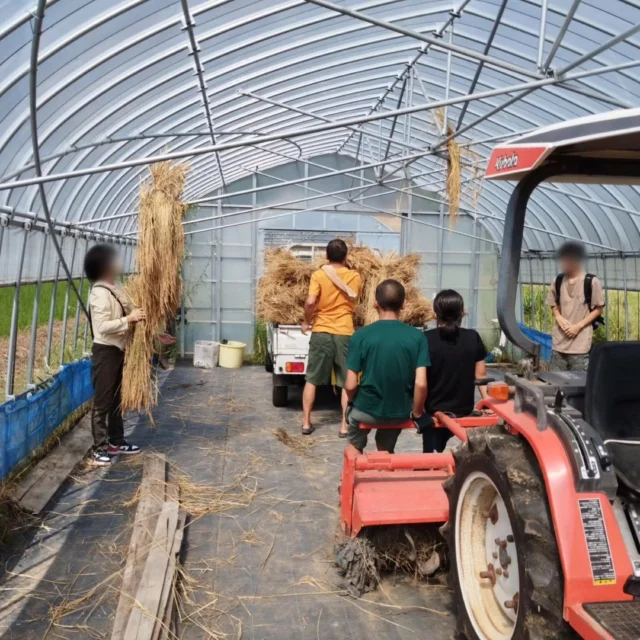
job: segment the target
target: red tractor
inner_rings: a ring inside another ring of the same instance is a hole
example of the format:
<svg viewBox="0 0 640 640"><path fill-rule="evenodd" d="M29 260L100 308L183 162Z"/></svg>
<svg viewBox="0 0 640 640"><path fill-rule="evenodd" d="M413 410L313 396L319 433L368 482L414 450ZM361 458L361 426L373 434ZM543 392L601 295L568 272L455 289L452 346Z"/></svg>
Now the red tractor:
<svg viewBox="0 0 640 640"><path fill-rule="evenodd" d="M570 638L640 640L640 342L599 344L591 351L589 373L538 373L530 379L507 374L504 384L494 384L481 406L491 414L457 421L437 413L435 422L448 427L464 444L444 454L360 454L350 447L346 449L341 490L343 532L355 537L363 527L397 524L443 523L449 545L451 582L454 586L459 634L471 640L490 640ZM525 336L516 321L515 308L526 207L533 190L543 181L631 184L640 182L640 108L581 119L539 130L496 148L489 161L486 178L518 180L506 212L498 294L498 315L502 330L512 343L538 360L538 346Z"/></svg>

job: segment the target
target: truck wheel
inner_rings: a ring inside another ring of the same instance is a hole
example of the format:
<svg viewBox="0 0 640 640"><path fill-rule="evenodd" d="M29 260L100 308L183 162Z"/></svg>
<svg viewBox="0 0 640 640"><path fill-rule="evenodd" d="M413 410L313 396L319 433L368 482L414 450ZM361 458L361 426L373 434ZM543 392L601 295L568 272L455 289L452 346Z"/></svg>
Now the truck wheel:
<svg viewBox="0 0 640 640"><path fill-rule="evenodd" d="M273 386L272 395L272 400L273 406L278 407L285 407L288 402L288 386Z"/></svg>
<svg viewBox="0 0 640 640"><path fill-rule="evenodd" d="M273 373L273 362L271 357L269 353L266 353L265 358L265 369L267 373Z"/></svg>
<svg viewBox="0 0 640 640"><path fill-rule="evenodd" d="M534 454L523 439L509 434L502 428L470 429L468 442L453 452L456 464L455 473L445 484L450 506L448 533L452 575L456 600L458 633L469 640L566 640L577 637L563 619L563 576L543 478Z"/></svg>

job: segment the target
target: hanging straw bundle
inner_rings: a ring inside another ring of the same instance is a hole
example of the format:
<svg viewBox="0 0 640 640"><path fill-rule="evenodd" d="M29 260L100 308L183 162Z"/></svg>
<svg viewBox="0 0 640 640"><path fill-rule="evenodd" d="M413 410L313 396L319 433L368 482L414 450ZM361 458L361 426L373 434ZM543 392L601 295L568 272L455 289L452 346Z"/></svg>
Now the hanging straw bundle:
<svg viewBox="0 0 640 640"><path fill-rule="evenodd" d="M362 326L370 324L378 318L373 304L375 300L375 290L379 283L388 278L396 279L405 286L407 304L400 319L413 326L422 326L434 317L430 301L422 296L416 284L420 260L416 254L400 255L393 253L382 255L364 246L350 245L347 266L360 274L362 283L359 299L355 311L355 325ZM300 324L303 319L303 307L307 296L312 273L322 265L324 261L319 261L314 264L300 260L287 250L281 248L268 250L265 257L265 274L259 282L257 311L259 316L272 323L283 324Z"/></svg>
<svg viewBox="0 0 640 640"><path fill-rule="evenodd" d="M128 286L129 294L135 305L146 311L146 321L137 325L126 351L122 390L122 413L132 410L146 412L149 416L152 407L157 403L157 390L153 385L150 361L153 357L155 336L158 331L164 331L169 320L174 317L180 304L182 285L180 270L184 253L184 234L182 223L186 207L180 199L185 183L187 166L164 162L150 166L151 179L143 183L140 188L139 237L136 258L137 276L131 279Z"/></svg>
<svg viewBox="0 0 640 640"><path fill-rule="evenodd" d="M453 226L459 215L461 195L462 171L462 157L461 148L456 139L452 138L446 142L447 153L446 189L449 205L450 227ZM444 108L439 108L432 111L434 122L437 126L439 132L446 130L445 136L452 136L455 132L453 126L447 121L445 130L445 112Z"/></svg>

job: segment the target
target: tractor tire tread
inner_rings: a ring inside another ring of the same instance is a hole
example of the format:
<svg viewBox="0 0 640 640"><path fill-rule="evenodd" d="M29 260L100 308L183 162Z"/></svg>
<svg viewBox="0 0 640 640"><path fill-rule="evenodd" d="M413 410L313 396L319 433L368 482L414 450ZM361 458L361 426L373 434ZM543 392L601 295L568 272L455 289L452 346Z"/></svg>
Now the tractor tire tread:
<svg viewBox="0 0 640 640"><path fill-rule="evenodd" d="M453 582L459 585L455 555L455 506L466 475L475 470L484 470L490 477L499 478L502 486L507 488L507 495L502 495L505 502L509 501L515 518L513 524L521 572L520 595L520 609L523 613L519 617L512 640L569 640L577 637L563 618L564 580L544 483L535 455L523 438L509 434L503 426L469 430L467 443L454 452L456 474L443 484L450 501L450 526L448 532L452 574L456 573ZM456 588L457 632L461 637L474 640L478 638L466 613L464 601Z"/></svg>

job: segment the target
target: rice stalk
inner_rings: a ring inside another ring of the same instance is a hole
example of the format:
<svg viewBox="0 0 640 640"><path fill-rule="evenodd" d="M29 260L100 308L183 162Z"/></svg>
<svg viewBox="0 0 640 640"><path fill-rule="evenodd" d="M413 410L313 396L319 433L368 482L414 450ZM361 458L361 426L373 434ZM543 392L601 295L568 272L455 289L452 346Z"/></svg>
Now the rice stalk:
<svg viewBox="0 0 640 640"><path fill-rule="evenodd" d="M143 412L150 416L152 407L157 404L157 389L154 385L150 363L153 357L155 333L166 330L167 323L174 318L180 304L182 285L180 270L184 253L184 233L182 222L187 207L180 199L185 183L187 166L163 162L149 166L150 180L142 183L140 189L140 208L138 221L139 235L136 257L137 276L131 278L128 284L128 292L134 304L146 311L146 321L137 325L126 351L122 390L122 412L135 411Z"/></svg>
<svg viewBox="0 0 640 640"><path fill-rule="evenodd" d="M384 255L365 246L350 245L347 266L360 274L362 283L360 296L355 309L354 319L356 327L368 325L377 320L377 313L374 308L375 290L379 283L388 278L396 279L405 286L407 303L405 310L401 313L400 320L414 326L422 326L434 317L430 301L423 297L417 285L420 260L417 254L399 255L392 252ZM257 294L257 311L259 316L268 322L279 324L300 324L303 320L303 308L308 292L312 273L322 265L322 261L312 264L295 257L289 250L279 248L267 250L265 258L265 274L259 282Z"/></svg>

